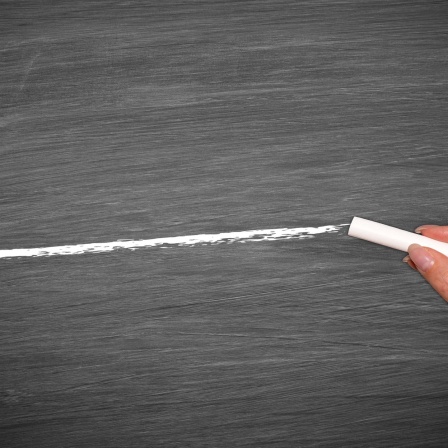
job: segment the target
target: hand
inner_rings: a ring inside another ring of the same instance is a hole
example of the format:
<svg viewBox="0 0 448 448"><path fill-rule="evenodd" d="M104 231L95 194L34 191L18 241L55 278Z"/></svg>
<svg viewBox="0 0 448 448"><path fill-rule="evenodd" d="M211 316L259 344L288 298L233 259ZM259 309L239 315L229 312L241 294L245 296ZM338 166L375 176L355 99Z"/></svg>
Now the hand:
<svg viewBox="0 0 448 448"><path fill-rule="evenodd" d="M408 249L409 255L402 260L407 263L414 269L418 271L442 297L448 303L448 257L433 249L427 247L423 247L417 244L411 244ZM448 243L448 226L441 226L426 225L416 228L416 232L433 239Z"/></svg>

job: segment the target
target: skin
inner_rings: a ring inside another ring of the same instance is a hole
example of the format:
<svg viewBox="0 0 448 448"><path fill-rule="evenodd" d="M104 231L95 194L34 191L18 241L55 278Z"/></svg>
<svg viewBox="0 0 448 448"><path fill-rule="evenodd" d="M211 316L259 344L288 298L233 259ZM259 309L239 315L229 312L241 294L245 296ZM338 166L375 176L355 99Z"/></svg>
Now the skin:
<svg viewBox="0 0 448 448"><path fill-rule="evenodd" d="M409 266L420 273L441 296L444 300L448 302L448 257L433 249L414 244L408 247L408 255L403 259ZM433 239L448 243L448 226L441 226L426 225L416 228L416 232Z"/></svg>

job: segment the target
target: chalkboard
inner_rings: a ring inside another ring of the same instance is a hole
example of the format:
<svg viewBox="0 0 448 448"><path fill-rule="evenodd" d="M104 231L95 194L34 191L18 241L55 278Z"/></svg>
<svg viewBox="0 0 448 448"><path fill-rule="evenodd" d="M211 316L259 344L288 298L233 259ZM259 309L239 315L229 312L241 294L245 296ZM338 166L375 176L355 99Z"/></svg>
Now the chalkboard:
<svg viewBox="0 0 448 448"><path fill-rule="evenodd" d="M442 1L336 0L250 0L4 1L0 1L0 251L143 240L254 230L333 227L333 232L302 232L292 238L224 239L219 243L172 244L67 255L12 256L0 258L0 429L2 447L448 447L448 306L419 275L400 260L405 254L348 237L346 226L355 215L408 230L425 223L447 224L448 3Z"/></svg>

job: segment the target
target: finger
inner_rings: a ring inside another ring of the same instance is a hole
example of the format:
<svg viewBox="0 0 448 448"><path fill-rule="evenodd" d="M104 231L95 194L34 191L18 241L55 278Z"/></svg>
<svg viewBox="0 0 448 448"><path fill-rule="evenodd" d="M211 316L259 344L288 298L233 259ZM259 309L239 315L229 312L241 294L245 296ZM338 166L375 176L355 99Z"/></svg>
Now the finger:
<svg viewBox="0 0 448 448"><path fill-rule="evenodd" d="M414 230L416 233L420 233L425 236L436 240L444 242L448 242L448 226L423 225Z"/></svg>
<svg viewBox="0 0 448 448"><path fill-rule="evenodd" d="M408 250L410 258L420 273L443 298L448 302L448 257L433 249L415 244L409 246Z"/></svg>
<svg viewBox="0 0 448 448"><path fill-rule="evenodd" d="M404 257L402 261L407 264L413 269L413 270L418 271L418 270L414 263L410 258L408 254L406 257Z"/></svg>

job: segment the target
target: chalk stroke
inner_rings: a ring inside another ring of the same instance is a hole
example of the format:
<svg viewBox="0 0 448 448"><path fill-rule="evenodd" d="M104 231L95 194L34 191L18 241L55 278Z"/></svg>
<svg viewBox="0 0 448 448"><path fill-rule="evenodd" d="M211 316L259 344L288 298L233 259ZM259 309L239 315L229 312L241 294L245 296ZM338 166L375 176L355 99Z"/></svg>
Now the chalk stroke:
<svg viewBox="0 0 448 448"><path fill-rule="evenodd" d="M23 249L0 250L0 258L31 257L45 257L59 255L73 255L77 254L110 252L119 249L127 249L134 250L139 248L158 247L189 246L208 245L227 244L235 242L256 242L295 239L313 238L315 234L330 233L334 233L340 231L343 226L347 226L350 224L340 224L338 225L329 225L318 227L288 228L266 229L214 234L203 234L161 238L142 240L118 240L113 242L59 246L51 247Z"/></svg>

